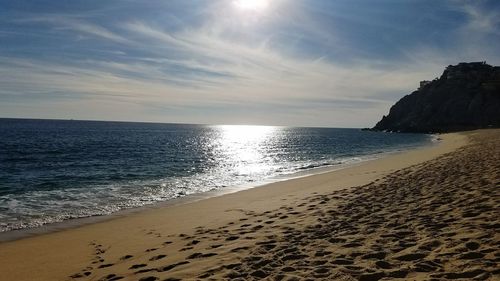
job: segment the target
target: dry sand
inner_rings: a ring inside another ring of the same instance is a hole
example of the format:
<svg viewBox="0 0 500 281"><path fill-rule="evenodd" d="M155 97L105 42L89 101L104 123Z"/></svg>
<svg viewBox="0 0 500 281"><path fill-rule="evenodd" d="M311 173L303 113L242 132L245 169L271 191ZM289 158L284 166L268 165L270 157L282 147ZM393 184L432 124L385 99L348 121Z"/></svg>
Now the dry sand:
<svg viewBox="0 0 500 281"><path fill-rule="evenodd" d="M440 145L391 156L341 170L282 182L196 202L149 210L104 222L0 244L0 280L187 280L200 279L261 280L388 280L396 278L400 280L499 280L500 238L498 231L500 224L500 130L485 130L462 134L447 134Z"/></svg>

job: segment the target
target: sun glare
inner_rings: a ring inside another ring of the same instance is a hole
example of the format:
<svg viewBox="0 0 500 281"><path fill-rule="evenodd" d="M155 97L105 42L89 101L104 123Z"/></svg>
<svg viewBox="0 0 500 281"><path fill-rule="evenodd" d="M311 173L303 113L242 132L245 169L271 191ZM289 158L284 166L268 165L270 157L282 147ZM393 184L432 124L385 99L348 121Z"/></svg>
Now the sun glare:
<svg viewBox="0 0 500 281"><path fill-rule="evenodd" d="M221 151L224 155L234 163L238 163L233 168L237 174L250 174L263 171L270 168L267 164L263 163L263 158L268 157L268 155L263 154L267 146L267 142L271 141L276 131L276 127L268 126L234 125L224 125L222 126L217 126L220 131L220 136L219 143Z"/></svg>
<svg viewBox="0 0 500 281"><path fill-rule="evenodd" d="M263 10L268 7L269 3L269 0L235 0L234 3L238 8L242 10L255 11L259 11Z"/></svg>

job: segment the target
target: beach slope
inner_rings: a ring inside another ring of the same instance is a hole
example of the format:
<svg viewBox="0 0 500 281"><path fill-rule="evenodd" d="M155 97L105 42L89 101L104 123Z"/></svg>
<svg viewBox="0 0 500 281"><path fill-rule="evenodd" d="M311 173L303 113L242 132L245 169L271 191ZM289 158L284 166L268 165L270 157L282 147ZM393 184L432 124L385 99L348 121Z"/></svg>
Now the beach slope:
<svg viewBox="0 0 500 281"><path fill-rule="evenodd" d="M484 130L465 133L443 135L440 145L415 150L364 163L350 168L276 183L219 197L148 210L103 222L0 244L0 262L4 280L182 280L203 279L258 280L266 278L273 280L323 279L328 280L388 280L396 278L415 280L498 280L500 252L498 248L499 237L500 130Z"/></svg>

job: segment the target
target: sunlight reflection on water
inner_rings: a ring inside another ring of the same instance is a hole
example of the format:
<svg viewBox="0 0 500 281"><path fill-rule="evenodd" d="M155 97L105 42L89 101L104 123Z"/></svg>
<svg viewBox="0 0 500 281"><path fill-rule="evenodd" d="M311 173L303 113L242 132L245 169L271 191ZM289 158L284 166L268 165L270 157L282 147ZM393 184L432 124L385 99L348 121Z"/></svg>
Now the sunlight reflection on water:
<svg viewBox="0 0 500 281"><path fill-rule="evenodd" d="M232 125L217 126L219 130L219 138L215 140L219 151L226 160L225 163L231 163L234 175L249 175L259 173L269 173L273 168L272 162L276 159L269 158L269 148L273 142L276 142L279 135L276 133L279 131L278 127L268 126Z"/></svg>

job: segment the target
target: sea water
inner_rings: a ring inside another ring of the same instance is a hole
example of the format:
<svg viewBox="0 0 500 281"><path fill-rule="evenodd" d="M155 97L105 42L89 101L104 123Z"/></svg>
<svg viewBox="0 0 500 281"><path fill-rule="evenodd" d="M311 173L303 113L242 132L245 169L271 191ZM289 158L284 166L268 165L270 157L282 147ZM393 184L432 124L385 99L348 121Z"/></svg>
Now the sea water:
<svg viewBox="0 0 500 281"><path fill-rule="evenodd" d="M357 129L256 126L200 125L90 121L9 119L0 119L0 232L33 227L70 219L109 214L121 210L142 206L198 193L244 185L255 185L262 182L322 167L335 167L378 157L387 153L429 144L431 139L430 135L378 133Z"/></svg>

